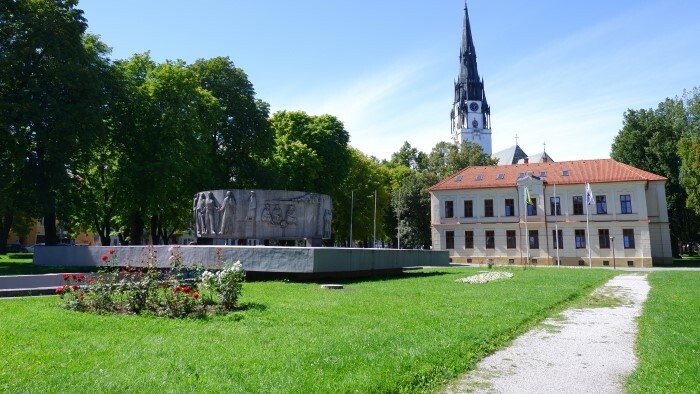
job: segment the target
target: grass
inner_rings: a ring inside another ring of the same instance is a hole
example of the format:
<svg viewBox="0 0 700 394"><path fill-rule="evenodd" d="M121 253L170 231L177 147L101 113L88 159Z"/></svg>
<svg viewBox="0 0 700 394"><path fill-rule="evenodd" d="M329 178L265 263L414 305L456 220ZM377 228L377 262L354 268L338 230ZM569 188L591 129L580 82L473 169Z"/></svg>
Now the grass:
<svg viewBox="0 0 700 394"><path fill-rule="evenodd" d="M683 255L680 257L674 258L672 263L654 263L653 267L685 267L700 268L700 256L694 255Z"/></svg>
<svg viewBox="0 0 700 394"><path fill-rule="evenodd" d="M95 267L72 267L50 266L39 266L33 264L33 254L27 253L13 253L5 255L0 255L0 276L17 275L45 274L50 273L75 272L91 272L95 270Z"/></svg>
<svg viewBox="0 0 700 394"><path fill-rule="evenodd" d="M345 290L324 290L314 283L262 282L246 283L242 299L243 310L228 315L196 320L173 320L133 316L97 316L59 309L57 297L0 300L0 392L184 392L274 392L297 393L328 392L429 392L438 390L486 355L507 344L515 337L603 283L615 273L608 270L511 269L515 278L478 285L455 283L456 279L476 273L475 269L462 268L418 271L398 278L345 282Z"/></svg>
<svg viewBox="0 0 700 394"><path fill-rule="evenodd" d="M628 380L627 386L630 393L700 393L700 272L691 272L652 272L648 277L652 287L639 322L640 331L637 339L638 367Z"/></svg>

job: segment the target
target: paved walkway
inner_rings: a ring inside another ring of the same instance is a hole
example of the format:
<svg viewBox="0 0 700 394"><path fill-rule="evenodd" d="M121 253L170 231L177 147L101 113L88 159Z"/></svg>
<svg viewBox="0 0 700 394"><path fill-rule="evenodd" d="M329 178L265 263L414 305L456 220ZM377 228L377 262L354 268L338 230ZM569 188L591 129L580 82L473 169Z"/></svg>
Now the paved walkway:
<svg viewBox="0 0 700 394"><path fill-rule="evenodd" d="M635 367L637 361L634 351L634 343L637 331L636 320L650 288L644 274L618 275L593 293L619 300L620 306L582 309L569 309L557 317L547 319L538 327L516 339L510 347L499 351L479 362L476 368L447 388L447 393L624 393L624 381Z"/></svg>

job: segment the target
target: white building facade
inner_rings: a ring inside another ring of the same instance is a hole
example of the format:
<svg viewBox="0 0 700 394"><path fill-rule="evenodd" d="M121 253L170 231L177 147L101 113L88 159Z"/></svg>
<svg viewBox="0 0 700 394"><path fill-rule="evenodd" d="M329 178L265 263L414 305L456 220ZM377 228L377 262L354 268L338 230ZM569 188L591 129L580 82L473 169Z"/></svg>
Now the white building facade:
<svg viewBox="0 0 700 394"><path fill-rule="evenodd" d="M627 266L648 267L654 262L667 262L672 260L670 234L665 191L666 178L609 159L580 161L532 163L502 166L468 167L446 179L431 188L431 221L433 250L449 250L453 262L473 263L520 264L527 262L543 265ZM586 183L590 183L591 197L586 196Z"/></svg>

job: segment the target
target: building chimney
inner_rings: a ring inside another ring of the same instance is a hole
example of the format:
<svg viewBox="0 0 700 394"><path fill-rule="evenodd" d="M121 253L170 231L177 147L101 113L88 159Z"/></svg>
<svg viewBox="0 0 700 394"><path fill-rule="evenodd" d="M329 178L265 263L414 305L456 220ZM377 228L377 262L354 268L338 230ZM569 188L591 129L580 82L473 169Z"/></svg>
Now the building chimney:
<svg viewBox="0 0 700 394"><path fill-rule="evenodd" d="M529 159L528 157L524 157L524 159L523 159L525 164L528 164L529 163Z"/></svg>

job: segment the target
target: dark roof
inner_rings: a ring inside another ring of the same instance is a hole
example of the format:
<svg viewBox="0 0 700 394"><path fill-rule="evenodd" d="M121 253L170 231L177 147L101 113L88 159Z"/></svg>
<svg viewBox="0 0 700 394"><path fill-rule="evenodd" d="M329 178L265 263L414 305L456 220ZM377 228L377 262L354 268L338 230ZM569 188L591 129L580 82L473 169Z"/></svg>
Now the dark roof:
<svg viewBox="0 0 700 394"><path fill-rule="evenodd" d="M499 160L498 164L500 165L517 164L519 160L529 156L525 153L517 144L515 145L500 151L492 154L492 158Z"/></svg>
<svg viewBox="0 0 700 394"><path fill-rule="evenodd" d="M481 166L467 167L431 187L429 191L508 187L515 186L517 179L531 172L533 176L541 177L545 183L561 185L569 184L598 183L633 181L666 181L667 178L609 159L596 159L573 161L518 164L511 165Z"/></svg>

